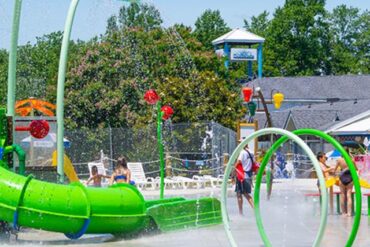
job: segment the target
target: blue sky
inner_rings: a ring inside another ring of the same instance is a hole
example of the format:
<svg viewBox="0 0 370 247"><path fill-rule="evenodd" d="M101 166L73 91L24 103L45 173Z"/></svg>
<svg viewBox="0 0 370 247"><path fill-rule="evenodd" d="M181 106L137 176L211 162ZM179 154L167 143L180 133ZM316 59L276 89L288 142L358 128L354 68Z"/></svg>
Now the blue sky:
<svg viewBox="0 0 370 247"><path fill-rule="evenodd" d="M222 16L230 27L234 28L243 26L243 19L250 19L251 16L256 15L267 9L271 14L277 6L281 6L285 0L188 0L184 1L178 0L146 0L144 1L154 4L160 11L164 20L164 25L169 26L175 23L183 23L187 25L193 26L197 17L198 17L207 9L219 9ZM64 23L69 4L69 0L23 0L23 5L21 23L21 30L19 39L19 43L23 44L28 41L35 42L35 37L58 30L63 30ZM106 24L106 20L110 15L118 13L118 8L124 4L117 0L80 0L80 4L78 8L72 35L74 39L79 38L85 40L104 31ZM12 17L13 1L9 0L0 0L0 48L9 48L11 24ZM361 10L370 9L370 0L327 0L327 8L330 10L336 6L342 4L360 8Z"/></svg>

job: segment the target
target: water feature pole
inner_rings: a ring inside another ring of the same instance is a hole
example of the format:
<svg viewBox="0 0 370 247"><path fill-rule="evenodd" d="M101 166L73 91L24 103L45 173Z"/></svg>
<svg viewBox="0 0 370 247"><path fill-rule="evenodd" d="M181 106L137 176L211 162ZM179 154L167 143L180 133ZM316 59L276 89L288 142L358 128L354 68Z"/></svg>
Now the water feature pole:
<svg viewBox="0 0 370 247"><path fill-rule="evenodd" d="M75 14L77 6L78 6L79 0L71 0L65 25L62 43L59 64L58 73L57 96L57 108L56 112L57 118L57 171L60 183L64 183L64 145L63 141L64 135L64 96L65 80L66 72L68 57L68 50L69 46L72 27Z"/></svg>
<svg viewBox="0 0 370 247"><path fill-rule="evenodd" d="M165 176L164 169L164 149L162 139L162 121L163 113L161 110L161 102L159 99L156 104L157 108L157 140L159 152L160 160L160 199L163 199L164 197L164 174Z"/></svg>
<svg viewBox="0 0 370 247"><path fill-rule="evenodd" d="M17 55L17 47L18 43L19 31L20 20L21 14L22 0L15 0L14 3L13 20L11 38L11 44L9 53L8 76L8 80L7 103L7 116L11 117L12 124L11 125L11 131L10 135L11 139L8 144L12 144L14 137L14 128L15 106L16 82L16 77ZM13 161L13 169L15 169L14 160Z"/></svg>
<svg viewBox="0 0 370 247"><path fill-rule="evenodd" d="M173 114L173 110L170 106L166 105L162 107L162 103L161 103L159 95L157 94L155 90L151 89L145 92L144 99L148 104L152 105L156 105L157 111L157 141L160 159L160 199L164 199L164 182L165 170L164 153L164 149L162 139L162 120L166 120L170 118Z"/></svg>

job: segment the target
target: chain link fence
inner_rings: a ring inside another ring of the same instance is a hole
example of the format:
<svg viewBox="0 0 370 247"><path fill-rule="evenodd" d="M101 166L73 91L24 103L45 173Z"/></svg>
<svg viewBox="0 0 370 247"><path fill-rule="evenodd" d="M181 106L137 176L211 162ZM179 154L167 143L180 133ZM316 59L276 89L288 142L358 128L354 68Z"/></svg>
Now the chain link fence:
<svg viewBox="0 0 370 247"><path fill-rule="evenodd" d="M65 130L65 142L69 142L65 152L71 160L79 177L84 179L89 176L88 163L96 161L104 161L104 165L108 170L108 175L112 172L116 160L121 156L125 156L129 162L142 162L146 176L155 177L159 176L159 154L157 140L157 125L150 125L145 128L136 129L120 128ZM168 177L180 175L190 177L194 175L211 175L216 176L223 173L224 154L230 154L236 147L236 133L232 130L214 122L194 123L181 123L173 124L169 121L163 123L162 130L162 139L164 147L165 157ZM52 165L52 154L56 149L56 140L51 139L44 143L32 139L27 132L17 133L16 141L26 151L27 157L26 164L28 172L44 180L56 181L56 172ZM56 132L56 125L52 123L51 132Z"/></svg>
<svg viewBox="0 0 370 247"><path fill-rule="evenodd" d="M167 175L176 175L191 176L195 174L207 174L217 176L223 172L224 153L229 154L236 148L236 133L232 130L226 128L219 124L213 122L201 123L183 123L173 124L169 122L164 122L162 129L162 139L164 148L167 170ZM157 125L151 125L145 128L139 129L111 128L96 130L84 130L66 131L65 136L70 142L71 147L65 151L74 164L79 174L84 175L88 174L86 163L96 160L101 160L103 154L107 157L105 165L109 170L113 170L115 160L124 155L129 162L142 162L145 173L153 177L159 176L159 154L157 142Z"/></svg>

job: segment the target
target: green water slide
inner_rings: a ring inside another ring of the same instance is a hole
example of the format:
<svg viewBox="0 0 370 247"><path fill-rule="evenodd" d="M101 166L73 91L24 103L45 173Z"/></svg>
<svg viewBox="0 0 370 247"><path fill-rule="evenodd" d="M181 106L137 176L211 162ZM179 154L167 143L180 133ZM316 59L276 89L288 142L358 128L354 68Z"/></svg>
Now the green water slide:
<svg viewBox="0 0 370 247"><path fill-rule="evenodd" d="M79 183L67 185L54 184L33 179L32 176L26 177L16 174L4 168L4 163L0 168L0 219L12 223L15 227L19 225L49 231L65 233L69 238L77 238L86 233L109 233L117 235L128 235L155 229L162 231L168 231L217 224L221 223L220 201L213 198L203 198L196 200L186 200L182 198L175 198L149 201L145 201L142 195L133 185L122 184L106 188L87 188Z"/></svg>
<svg viewBox="0 0 370 247"><path fill-rule="evenodd" d="M5 221L13 224L14 229L22 226L56 232L65 233L70 239L76 239L87 233L110 233L115 235L130 236L142 232L153 230L167 231L212 225L221 223L221 215L220 202L214 198L203 198L195 200L186 200L182 198L173 198L158 200L145 201L143 196L136 187L128 184L119 184L106 188L99 188L85 187L79 182L68 185L51 183L37 180L30 176L26 177L22 175L25 171L25 153L19 146L7 144L8 133L7 118L5 114L5 109L0 109L0 221ZM5 160L7 153L16 153L18 157L20 175L10 171L9 167Z"/></svg>

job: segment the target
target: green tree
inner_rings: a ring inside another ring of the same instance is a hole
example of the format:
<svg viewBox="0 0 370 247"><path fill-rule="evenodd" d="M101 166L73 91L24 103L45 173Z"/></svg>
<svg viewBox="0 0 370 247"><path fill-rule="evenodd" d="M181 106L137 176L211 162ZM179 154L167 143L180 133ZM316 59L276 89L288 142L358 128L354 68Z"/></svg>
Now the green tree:
<svg viewBox="0 0 370 247"><path fill-rule="evenodd" d="M325 70L325 63L327 56L325 48L330 37L328 36L329 30L329 26L327 20L324 0L286 0L285 5L276 9L269 29L266 36L266 48L270 51L265 60L269 68L274 70L270 71L271 75L291 76L295 75L311 75L323 73L328 73Z"/></svg>
<svg viewBox="0 0 370 247"><path fill-rule="evenodd" d="M175 97L180 97L182 92L187 89L183 85L189 85L191 93L185 97L188 103L182 107L178 107L174 121L196 121L219 120L229 126L234 126L233 122L240 110L235 102L239 97L238 89L232 87L221 78L217 79L217 75L204 72L207 76L200 76L195 68L194 63L202 61L192 61L193 53L186 49L186 43L193 43L195 49L199 46L199 42L193 38L190 29L178 27L178 31L184 34L186 42L180 39L174 40L172 35L180 35L177 31L173 30L154 29L148 32L141 29L124 29L107 37L103 37L101 42L90 43L89 48L74 63L69 73L66 88L66 123L69 128L79 128L84 127L91 128L108 127L124 127L143 126L156 120L152 115L154 110L143 101L143 93L150 88L157 88L166 104L175 98L171 97L172 89L171 85L178 84L179 90ZM208 104L208 96L212 102L216 103L216 107L205 108L204 104ZM212 94L206 92L202 93L198 90L211 90ZM204 108L204 112L196 110L198 106ZM225 99L232 94L230 101ZM189 111L185 106L191 106ZM221 96L216 94L222 92Z"/></svg>
<svg viewBox="0 0 370 247"><path fill-rule="evenodd" d="M7 84L8 66L8 53L5 49L1 49L0 52L0 95L0 103L1 105L5 105L6 104L7 96Z"/></svg>
<svg viewBox="0 0 370 247"><path fill-rule="evenodd" d="M114 15L108 19L107 28L107 33L111 33L117 31L118 28L122 29L129 28L142 28L146 31L152 30L160 27L163 21L158 10L152 5L145 3L140 4L136 2L132 2L128 7L124 6L120 8L118 17Z"/></svg>
<svg viewBox="0 0 370 247"><path fill-rule="evenodd" d="M334 9L332 14L330 15L331 27L334 33L335 37L335 41L342 43L348 50L353 50L353 43L358 39L359 31L359 24L360 12L358 8L348 7L345 5L339 5Z"/></svg>
<svg viewBox="0 0 370 247"><path fill-rule="evenodd" d="M356 48L354 44L358 39L359 35L359 9L350 7L349 8L345 5L341 5L336 7L330 15L331 31L332 34L330 66L333 74L344 74L351 73L355 72L356 68L357 61Z"/></svg>
<svg viewBox="0 0 370 247"><path fill-rule="evenodd" d="M164 104L169 104L174 108L175 113L172 119L175 122L192 122L215 121L227 127L234 129L236 120L241 118L245 111L242 106L242 104L239 91L240 89L238 85L231 87L222 79L221 79L213 72L200 72L194 80L190 79L183 80L175 77L167 78L158 85L158 90L160 93Z"/></svg>
<svg viewBox="0 0 370 247"><path fill-rule="evenodd" d="M222 35L230 31L231 30L227 25L221 15L219 10L212 10L208 9L196 20L194 34L203 45L204 47L208 49L212 48L212 40L213 40Z"/></svg>
<svg viewBox="0 0 370 247"><path fill-rule="evenodd" d="M63 33L59 31L48 34L36 38L36 42L33 46L31 43L18 47L17 74L17 91L16 93L17 99L22 99L30 97L35 97L45 99L51 102L55 102L58 70L60 53ZM68 62L73 64L75 56L80 52L83 52L85 48L85 43L81 41L76 41L78 42L71 41Z"/></svg>
<svg viewBox="0 0 370 247"><path fill-rule="evenodd" d="M244 19L244 28L248 31L261 36L264 37L267 35L267 31L270 26L271 22L268 18L269 14L269 12L265 11L264 12L257 16L253 16L251 19L251 23Z"/></svg>
<svg viewBox="0 0 370 247"><path fill-rule="evenodd" d="M361 15L358 22L359 22L359 26L358 33L359 31L359 36L355 43L356 46L358 50L358 65L359 71L357 72L364 74L369 74L370 72L370 18L370 11L366 9Z"/></svg>

